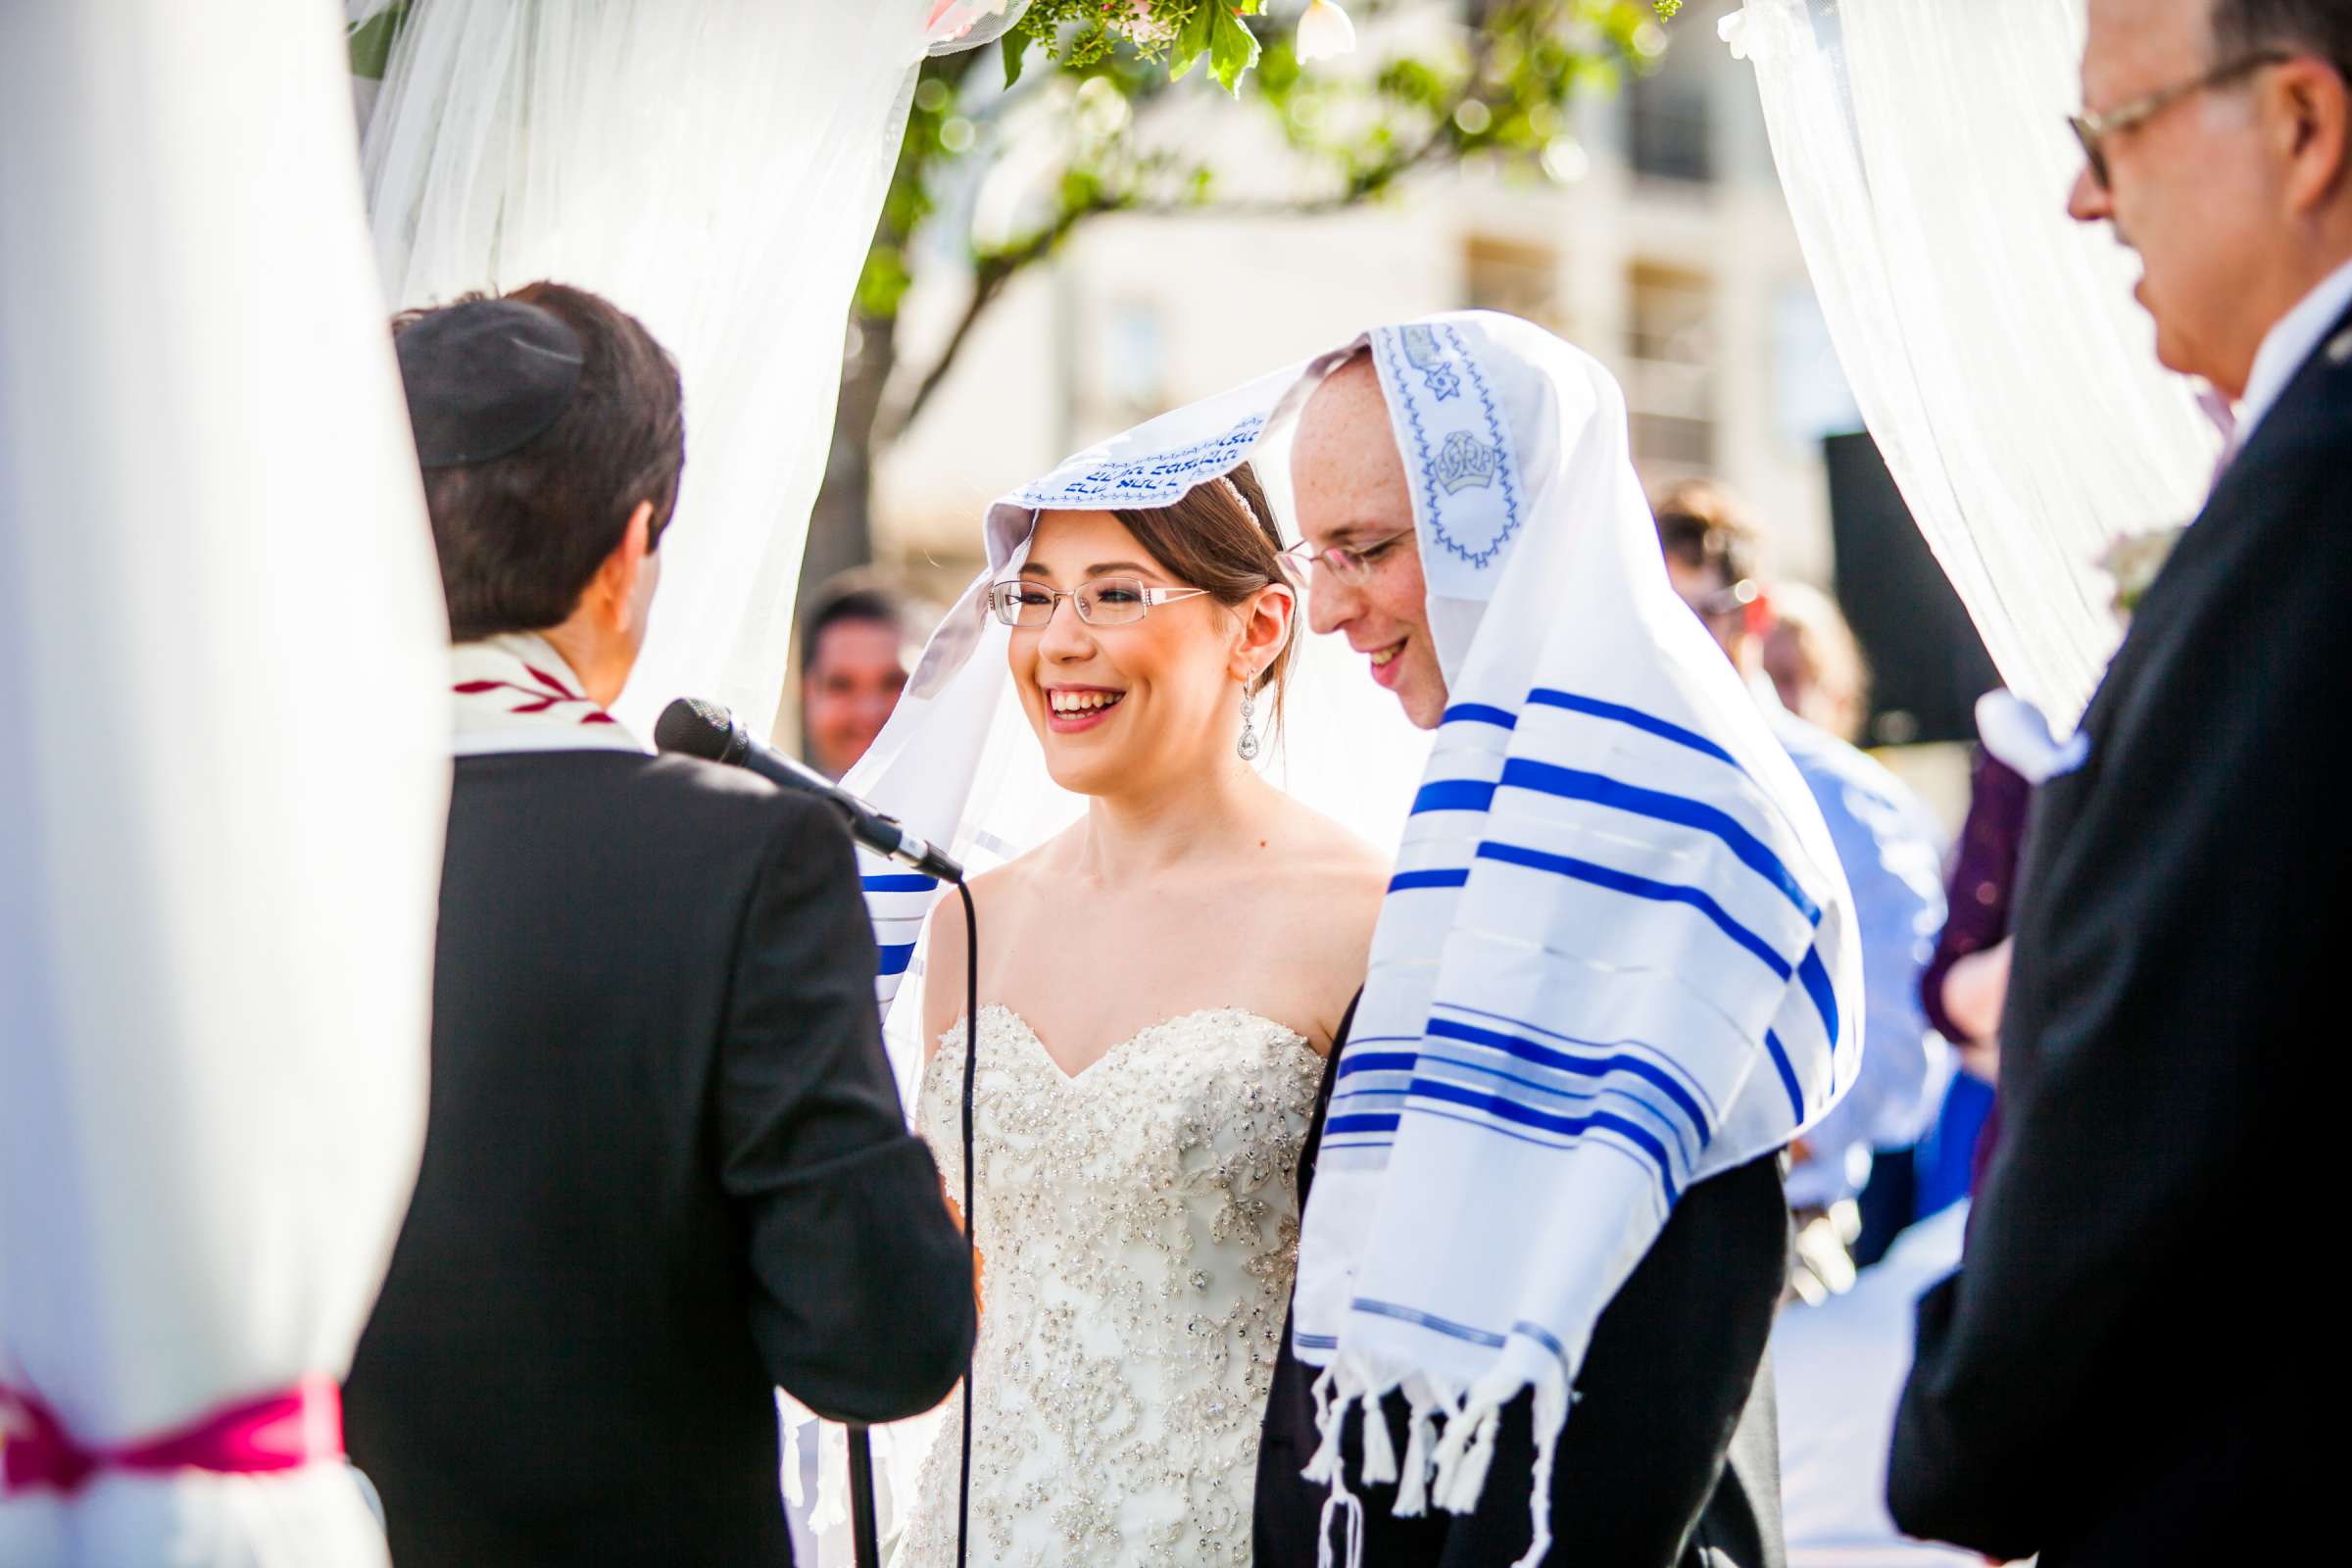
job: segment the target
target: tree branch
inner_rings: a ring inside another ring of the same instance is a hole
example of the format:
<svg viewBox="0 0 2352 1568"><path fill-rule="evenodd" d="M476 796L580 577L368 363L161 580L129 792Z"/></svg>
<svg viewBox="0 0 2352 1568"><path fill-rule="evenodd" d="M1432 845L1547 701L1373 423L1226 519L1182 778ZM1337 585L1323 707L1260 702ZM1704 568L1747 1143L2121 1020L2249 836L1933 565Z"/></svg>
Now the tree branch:
<svg viewBox="0 0 2352 1568"><path fill-rule="evenodd" d="M1126 205L1112 197L1099 197L1061 212L1052 223L1017 244L982 257L975 264L973 289L949 338L908 398L876 422L876 437L884 443L896 439L913 423L951 370L974 326L1009 281L1021 271L1050 254L1076 225L1088 219Z"/></svg>
<svg viewBox="0 0 2352 1568"><path fill-rule="evenodd" d="M1461 103L1479 97L1479 88L1493 58L1494 39L1482 28L1472 34L1470 66L1460 90L1435 119L1429 133L1409 151L1350 175L1337 193L1300 200L1269 199L1217 202L1143 201L1101 194L1059 213L1051 224L1016 244L976 258L972 291L949 338L904 403L882 413L874 422L874 438L884 445L901 437L921 414L953 368L975 326L1015 275L1052 253L1082 221L1114 211L1153 217L1314 217L1347 210L1384 193L1407 174L1451 149L1448 125Z"/></svg>

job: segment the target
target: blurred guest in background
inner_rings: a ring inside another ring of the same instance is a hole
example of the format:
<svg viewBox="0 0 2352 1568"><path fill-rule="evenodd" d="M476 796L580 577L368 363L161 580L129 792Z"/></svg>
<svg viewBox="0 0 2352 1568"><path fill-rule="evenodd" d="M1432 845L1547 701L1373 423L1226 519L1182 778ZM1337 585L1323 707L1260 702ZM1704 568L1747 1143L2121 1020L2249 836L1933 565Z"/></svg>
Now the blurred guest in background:
<svg viewBox="0 0 2352 1568"><path fill-rule="evenodd" d="M2037 785L2018 884L2014 954L2000 1023L2002 1136L1972 1214L1964 1267L1921 1299L1916 1363L1901 1399L1889 1466L1889 1505L1906 1530L2045 1566L2287 1561L2341 1549L2322 1473L2333 1413L2318 1383L2340 1336L2340 1295L2305 1277L2340 1176L2327 1117L2337 1103L2331 1015L2352 829L2343 808L2352 590L2352 8L2338 0L2091 0L2082 69L2083 165L2069 201L2075 219L2111 224L2142 263L2134 294L2154 318L2158 358L2238 405L2208 504L2133 610L2132 626L2057 772Z"/></svg>
<svg viewBox="0 0 2352 1568"><path fill-rule="evenodd" d="M1936 1155L1921 1162L1921 1209L1928 1212L1978 1185L1998 1138L1998 1111L1990 1091L1998 1076L1998 1033L2010 967L2012 904L2032 787L2028 779L1984 747L1980 749L1974 765L1970 805L1947 888L1947 919L1919 985L1927 1018L1953 1047L1959 1067L1937 1131Z"/></svg>
<svg viewBox="0 0 2352 1568"><path fill-rule="evenodd" d="M861 758L890 716L908 678L906 652L908 634L904 608L896 594L852 574L827 583L805 620L801 647L802 710L808 764L837 779Z"/></svg>
<svg viewBox="0 0 2352 1568"><path fill-rule="evenodd" d="M1772 682L1784 708L1841 741L1858 745L1868 707L1868 676L1857 640L1841 612L1829 596L1803 582L1774 582L1769 595L1769 621L1760 641L1760 666Z"/></svg>
<svg viewBox="0 0 2352 1568"><path fill-rule="evenodd" d="M1867 1012L1861 1073L1846 1097L1798 1143L1786 1190L1800 1226L1793 1288L1809 1299L1851 1285L1860 1215L1850 1205L1870 1176L1874 1151L1909 1150L1936 1112L1948 1074L1947 1052L1920 1009L1916 981L1944 916L1941 833L1924 803L1882 764L1790 709L1761 669L1761 648L1772 627L1774 596L1760 582L1759 534L1730 491L1712 481L1689 481L1666 492L1653 506L1671 582L1742 674L1822 808L1853 894L1861 933ZM1790 686L1800 701L1842 688L1846 700L1859 703L1859 656L1851 672L1807 681L1797 661ZM1851 633L1825 599L1811 606L1812 645L1818 651L1852 645Z"/></svg>

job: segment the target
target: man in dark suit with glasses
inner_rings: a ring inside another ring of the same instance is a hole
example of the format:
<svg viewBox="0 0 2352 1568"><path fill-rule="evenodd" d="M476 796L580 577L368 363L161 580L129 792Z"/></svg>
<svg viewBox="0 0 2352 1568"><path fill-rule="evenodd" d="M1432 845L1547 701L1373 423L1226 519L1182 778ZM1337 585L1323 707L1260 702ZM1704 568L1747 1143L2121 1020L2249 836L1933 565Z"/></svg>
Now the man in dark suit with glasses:
<svg viewBox="0 0 2352 1568"><path fill-rule="evenodd" d="M2039 787L2021 870L2013 976L2002 1028L2003 1142L1978 1201L1963 1269L1921 1300L1917 1362L1900 1403L1888 1501L1905 1530L2053 1567L2285 1561L2332 1552L2316 1539L2315 1360L2334 1335L2318 1320L2324 1294L2253 1275L2307 1251L2330 1095L2329 975L2341 956L2331 912L2352 868L2344 802L2352 574L2352 5L2342 0L2091 0L2078 130L2087 158L2069 202L2078 220L2110 222L2145 263L2136 296L2156 320L2158 357L2235 405L2224 465L2205 509L2135 610L2131 631L2083 720L2084 760Z"/></svg>

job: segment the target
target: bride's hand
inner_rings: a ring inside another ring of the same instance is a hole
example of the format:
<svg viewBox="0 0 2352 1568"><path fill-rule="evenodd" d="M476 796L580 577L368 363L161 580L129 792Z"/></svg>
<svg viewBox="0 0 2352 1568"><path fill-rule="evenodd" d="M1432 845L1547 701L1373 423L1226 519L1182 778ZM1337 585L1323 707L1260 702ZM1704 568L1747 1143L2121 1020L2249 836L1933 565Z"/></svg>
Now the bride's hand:
<svg viewBox="0 0 2352 1568"><path fill-rule="evenodd" d="M975 1246L973 1250L973 1288L976 1312L984 1308L982 1285L985 1265L985 1254ZM947 1191L944 1176L942 1182L942 1200L958 1231L966 1231L964 1217L959 1206Z"/></svg>

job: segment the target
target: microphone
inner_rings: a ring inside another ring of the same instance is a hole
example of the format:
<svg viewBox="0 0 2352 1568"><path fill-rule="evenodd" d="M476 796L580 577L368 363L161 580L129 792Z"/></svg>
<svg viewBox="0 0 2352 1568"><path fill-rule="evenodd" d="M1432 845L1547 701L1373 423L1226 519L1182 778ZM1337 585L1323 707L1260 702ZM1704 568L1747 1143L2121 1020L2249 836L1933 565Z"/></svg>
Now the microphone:
<svg viewBox="0 0 2352 1568"><path fill-rule="evenodd" d="M854 839L876 854L949 884L961 884L964 872L956 860L825 776L760 741L723 706L698 699L679 698L666 707L656 725L655 740L659 752L682 754L728 765L741 766L784 788L822 798L842 815Z"/></svg>

